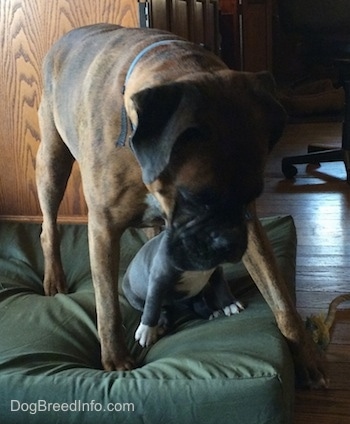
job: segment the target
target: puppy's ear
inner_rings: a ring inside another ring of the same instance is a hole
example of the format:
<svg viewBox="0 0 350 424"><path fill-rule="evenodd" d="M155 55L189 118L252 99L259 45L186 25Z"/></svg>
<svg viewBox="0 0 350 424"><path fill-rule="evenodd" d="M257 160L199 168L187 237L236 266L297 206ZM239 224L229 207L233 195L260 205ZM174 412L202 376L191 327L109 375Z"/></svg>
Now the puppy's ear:
<svg viewBox="0 0 350 424"><path fill-rule="evenodd" d="M256 74L255 73L254 93L262 104L266 113L266 117L270 132L270 136L269 149L271 150L280 138L287 121L287 115L285 110L281 104L277 101L276 86L275 81L271 73L263 71Z"/></svg>
<svg viewBox="0 0 350 424"><path fill-rule="evenodd" d="M179 135L184 131L191 120L190 96L185 84L177 83L162 85L146 89L136 93L131 97L137 116L137 124L132 139L132 146L136 157L139 162L142 169L142 175L144 183L148 184L154 181L165 168L168 164L173 146ZM186 111L185 113L179 113L179 110Z"/></svg>

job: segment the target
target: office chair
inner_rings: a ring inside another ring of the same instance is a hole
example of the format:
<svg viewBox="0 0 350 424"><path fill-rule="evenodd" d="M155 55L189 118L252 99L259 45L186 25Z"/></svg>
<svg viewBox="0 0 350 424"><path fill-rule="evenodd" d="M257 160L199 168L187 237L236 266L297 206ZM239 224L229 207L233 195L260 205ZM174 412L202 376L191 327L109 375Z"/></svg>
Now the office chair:
<svg viewBox="0 0 350 424"><path fill-rule="evenodd" d="M278 0L279 13L281 28L288 32L301 35L306 46L309 60L321 63L334 63L339 73L339 82L344 89L345 95L344 116L342 132L342 141L340 149L327 149L317 146L308 146L308 153L304 155L287 157L282 159L282 171L286 178L293 178L297 173L296 164L320 164L324 162L331 162L340 161L344 163L347 175L347 181L350 185L350 0Z"/></svg>

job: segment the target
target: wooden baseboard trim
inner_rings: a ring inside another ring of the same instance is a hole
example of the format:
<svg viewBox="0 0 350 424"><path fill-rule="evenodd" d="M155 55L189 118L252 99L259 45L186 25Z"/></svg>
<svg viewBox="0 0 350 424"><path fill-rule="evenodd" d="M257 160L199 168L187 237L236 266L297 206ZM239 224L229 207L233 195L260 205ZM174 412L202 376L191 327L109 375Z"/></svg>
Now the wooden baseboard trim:
<svg viewBox="0 0 350 424"><path fill-rule="evenodd" d="M42 216L26 216L6 215L0 215L0 222L16 222L35 223L39 224L42 223ZM57 222L61 224L87 224L88 221L87 216L59 216Z"/></svg>

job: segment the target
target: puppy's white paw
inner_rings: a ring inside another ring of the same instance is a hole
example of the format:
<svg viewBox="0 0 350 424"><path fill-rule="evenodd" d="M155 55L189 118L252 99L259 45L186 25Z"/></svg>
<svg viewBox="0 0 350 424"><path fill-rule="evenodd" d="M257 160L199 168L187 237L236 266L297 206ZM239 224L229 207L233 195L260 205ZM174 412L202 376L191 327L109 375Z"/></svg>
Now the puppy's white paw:
<svg viewBox="0 0 350 424"><path fill-rule="evenodd" d="M239 313L245 309L243 305L240 301L236 300L231 304L227 306L222 309L212 312L214 313L209 317L209 321L220 316L224 314L226 316L230 316Z"/></svg>
<svg viewBox="0 0 350 424"><path fill-rule="evenodd" d="M244 307L241 302L237 301L233 302L235 303L229 305L224 308L223 309L224 314L227 316L240 313L243 309L244 311Z"/></svg>
<svg viewBox="0 0 350 424"><path fill-rule="evenodd" d="M221 315L222 315L222 310L218 310L216 311L215 311L210 315L209 320L211 320L217 318Z"/></svg>
<svg viewBox="0 0 350 424"><path fill-rule="evenodd" d="M139 342L139 344L143 347L147 347L155 343L158 339L159 331L158 326L151 327L147 325L140 323L135 333L135 340Z"/></svg>

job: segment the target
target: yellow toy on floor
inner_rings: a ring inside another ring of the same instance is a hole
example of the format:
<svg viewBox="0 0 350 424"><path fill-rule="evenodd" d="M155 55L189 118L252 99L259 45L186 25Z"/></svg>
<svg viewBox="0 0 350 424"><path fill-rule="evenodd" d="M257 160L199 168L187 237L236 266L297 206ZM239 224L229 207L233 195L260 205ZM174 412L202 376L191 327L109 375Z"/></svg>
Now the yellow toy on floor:
<svg viewBox="0 0 350 424"><path fill-rule="evenodd" d="M323 350L325 350L330 342L330 331L334 323L336 313L338 305L346 301L350 301L350 293L338 296L331 302L329 308L326 318L324 314L312 315L306 318L305 326L312 334L313 339L316 344Z"/></svg>

